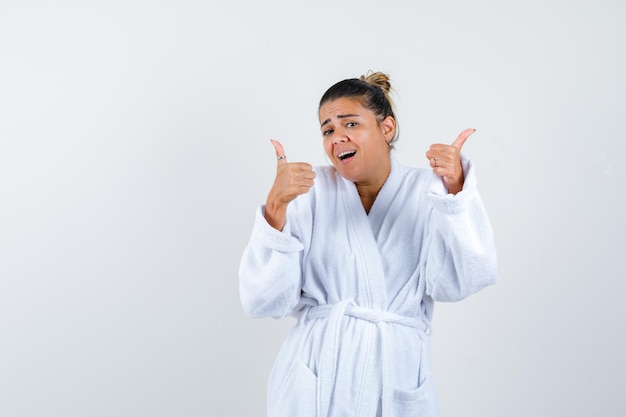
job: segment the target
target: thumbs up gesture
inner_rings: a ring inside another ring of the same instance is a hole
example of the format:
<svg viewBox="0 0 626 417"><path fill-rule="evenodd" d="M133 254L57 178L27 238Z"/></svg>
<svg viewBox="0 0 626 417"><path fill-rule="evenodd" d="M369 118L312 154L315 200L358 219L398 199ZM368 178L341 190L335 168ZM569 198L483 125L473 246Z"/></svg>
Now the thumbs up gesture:
<svg viewBox="0 0 626 417"><path fill-rule="evenodd" d="M303 162L291 163L287 161L284 149L281 143L275 140L271 140L272 145L274 146L277 160L276 177L266 199L265 217L269 224L277 230L282 230L286 222L286 213L288 204L300 195L307 193L313 185L316 175L311 165Z"/></svg>
<svg viewBox="0 0 626 417"><path fill-rule="evenodd" d="M476 129L466 129L460 133L451 145L439 144L433 144L426 153L426 156L429 160L434 173L442 178L443 182L449 193L455 194L462 190L464 182L464 175L460 157L461 149L468 137L475 132Z"/></svg>

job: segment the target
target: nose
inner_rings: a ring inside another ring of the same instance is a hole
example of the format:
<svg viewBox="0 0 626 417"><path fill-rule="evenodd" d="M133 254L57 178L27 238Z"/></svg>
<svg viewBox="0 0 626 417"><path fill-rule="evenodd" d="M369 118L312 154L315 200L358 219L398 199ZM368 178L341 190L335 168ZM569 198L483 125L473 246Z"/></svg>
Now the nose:
<svg viewBox="0 0 626 417"><path fill-rule="evenodd" d="M335 144L349 141L349 139L345 131L341 130L337 130L333 138L333 143Z"/></svg>

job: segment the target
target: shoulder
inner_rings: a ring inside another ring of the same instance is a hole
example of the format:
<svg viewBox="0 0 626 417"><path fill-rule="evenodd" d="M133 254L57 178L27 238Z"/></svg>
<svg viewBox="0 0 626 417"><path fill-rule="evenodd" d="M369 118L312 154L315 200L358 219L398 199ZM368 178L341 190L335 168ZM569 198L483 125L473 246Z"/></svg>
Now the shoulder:
<svg viewBox="0 0 626 417"><path fill-rule="evenodd" d="M392 164L392 172L395 171L394 174L398 179L402 187L408 187L412 188L421 187L427 187L436 177L431 169L422 168L403 165L396 160Z"/></svg>

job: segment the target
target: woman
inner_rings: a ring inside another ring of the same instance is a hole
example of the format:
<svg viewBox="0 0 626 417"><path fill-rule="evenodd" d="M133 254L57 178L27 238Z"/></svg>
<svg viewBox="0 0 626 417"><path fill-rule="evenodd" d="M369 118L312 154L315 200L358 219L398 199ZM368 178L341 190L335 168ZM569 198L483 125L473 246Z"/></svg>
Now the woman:
<svg viewBox="0 0 626 417"><path fill-rule="evenodd" d="M496 255L490 224L478 193L472 163L460 155L462 145L475 129L464 130L451 145L435 144L426 154L432 170L402 167L390 153L398 136L398 126L389 96L391 88L387 74L374 73L362 78L344 80L330 87L320 101L319 116L324 148L333 166L314 168L305 163L288 163L281 143L273 141L277 158L277 174L264 206L258 208L252 235L242 257L240 269L240 296L245 311L251 318L295 316L299 319L284 343L269 378L268 416L438 416L438 408L431 370L429 338L434 301L458 301L496 281Z"/></svg>

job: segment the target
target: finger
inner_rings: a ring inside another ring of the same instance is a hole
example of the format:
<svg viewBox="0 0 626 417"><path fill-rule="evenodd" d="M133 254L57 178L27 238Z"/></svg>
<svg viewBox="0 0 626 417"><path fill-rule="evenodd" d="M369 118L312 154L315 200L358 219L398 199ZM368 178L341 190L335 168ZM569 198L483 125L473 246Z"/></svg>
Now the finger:
<svg viewBox="0 0 626 417"><path fill-rule="evenodd" d="M300 175L306 175L304 174L313 175L314 173L313 167L311 164L304 162L291 162L290 165L292 172L297 173Z"/></svg>
<svg viewBox="0 0 626 417"><path fill-rule="evenodd" d="M271 142L274 147L277 159L277 164L279 165L283 165L287 164L287 162L284 149L282 145L279 141L275 140L272 139Z"/></svg>
<svg viewBox="0 0 626 417"><path fill-rule="evenodd" d="M298 174L298 177L304 180L313 180L316 178L316 174L313 170L309 169L302 171Z"/></svg>
<svg viewBox="0 0 626 417"><path fill-rule="evenodd" d="M471 128L463 131L459 134L459 135L451 145L460 150L464 144L468 137L476 131L476 129Z"/></svg>

